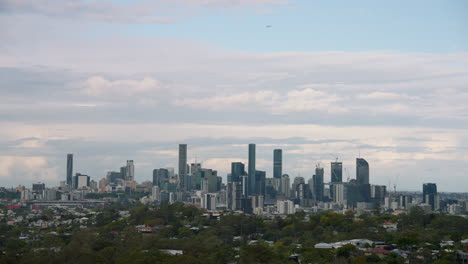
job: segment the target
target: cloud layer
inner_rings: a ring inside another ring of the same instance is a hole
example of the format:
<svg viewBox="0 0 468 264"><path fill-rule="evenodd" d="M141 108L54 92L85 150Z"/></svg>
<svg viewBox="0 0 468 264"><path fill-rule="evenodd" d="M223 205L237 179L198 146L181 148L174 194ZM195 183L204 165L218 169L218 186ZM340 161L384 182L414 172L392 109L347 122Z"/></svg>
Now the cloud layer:
<svg viewBox="0 0 468 264"><path fill-rule="evenodd" d="M89 174L96 180L105 176L106 171L117 169L128 159L136 160L138 181L150 179L152 169L160 167L176 167L177 143L188 142L190 160L202 161L206 167L217 169L225 178L231 161L246 160L248 143L258 143L258 167L271 175L273 148L284 148L285 172L293 176L310 177L317 162L324 164L326 171L331 160L339 156L353 179L355 158L361 153L371 164L371 181L379 184L398 183L401 188L418 190L423 182L438 182L440 190L466 191L468 146L468 53L441 54L388 51L351 52L335 51L311 52L244 52L178 37L127 36L104 30L93 31L96 24L89 21L132 23L147 19L176 18L182 13L173 11L174 6L192 6L196 10L208 8L260 8L288 3L284 1L214 1L157 1L159 9L151 2L139 1L129 6L112 2L68 1L2 1L0 23L9 25L1 29L0 60L0 175L3 183L11 185L41 180L53 185L65 177L66 153L75 153L75 171ZM72 19L63 18L72 13Z"/></svg>

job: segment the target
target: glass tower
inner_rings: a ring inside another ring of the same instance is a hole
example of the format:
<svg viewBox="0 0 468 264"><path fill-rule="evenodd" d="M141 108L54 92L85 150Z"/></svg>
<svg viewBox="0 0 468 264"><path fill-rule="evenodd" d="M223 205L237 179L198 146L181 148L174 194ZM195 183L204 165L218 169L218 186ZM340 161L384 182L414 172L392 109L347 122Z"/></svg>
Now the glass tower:
<svg viewBox="0 0 468 264"><path fill-rule="evenodd" d="M185 182L187 175L187 144L179 144L179 150L178 169L178 185L180 189L181 190L185 190L186 186L185 187Z"/></svg>
<svg viewBox="0 0 468 264"><path fill-rule="evenodd" d="M331 182L334 183L342 183L342 162L331 162Z"/></svg>
<svg viewBox="0 0 468 264"><path fill-rule="evenodd" d="M73 168L73 154L67 154L67 172L66 181L67 185L72 186Z"/></svg>
<svg viewBox="0 0 468 264"><path fill-rule="evenodd" d="M369 166L368 162L364 159L361 158L357 158L356 161L356 179L358 184L369 184Z"/></svg>
<svg viewBox="0 0 468 264"><path fill-rule="evenodd" d="M273 177L276 178L281 178L282 174L282 150L280 149L275 149L273 153Z"/></svg>
<svg viewBox="0 0 468 264"><path fill-rule="evenodd" d="M249 184L248 193L251 194L255 194L256 192L256 167L255 163L256 159L256 145L254 144L249 144L248 149L248 186Z"/></svg>

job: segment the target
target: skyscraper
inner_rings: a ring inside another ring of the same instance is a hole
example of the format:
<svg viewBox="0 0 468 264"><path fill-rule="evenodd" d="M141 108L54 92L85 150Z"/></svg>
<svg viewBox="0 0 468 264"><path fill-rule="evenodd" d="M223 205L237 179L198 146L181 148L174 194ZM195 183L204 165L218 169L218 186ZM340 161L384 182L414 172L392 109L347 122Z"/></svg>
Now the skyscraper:
<svg viewBox="0 0 468 264"><path fill-rule="evenodd" d="M356 180L358 184L369 184L369 166L368 162L364 159L360 158L357 158L356 161Z"/></svg>
<svg viewBox="0 0 468 264"><path fill-rule="evenodd" d="M313 185L314 185L312 189L313 191L313 197L318 201L323 201L324 199L323 194L324 196L324 169L322 168L317 167L316 170L315 175L313 175Z"/></svg>
<svg viewBox="0 0 468 264"><path fill-rule="evenodd" d="M241 180L241 176L244 176L245 174L245 166L243 163L239 162L232 162L231 165L231 178L233 182L238 182Z"/></svg>
<svg viewBox="0 0 468 264"><path fill-rule="evenodd" d="M439 206L436 206L437 200L437 185L434 183L427 183L423 184L423 203L429 204L431 206L432 210L434 210Z"/></svg>
<svg viewBox="0 0 468 264"><path fill-rule="evenodd" d="M282 150L280 149L275 149L273 153L273 177L276 178L281 178L282 174Z"/></svg>
<svg viewBox="0 0 468 264"><path fill-rule="evenodd" d="M342 162L331 162L331 182L334 183L342 183Z"/></svg>
<svg viewBox="0 0 468 264"><path fill-rule="evenodd" d="M179 151L178 170L178 185L180 190L185 190L186 186L185 187L185 182L187 175L187 144L179 144Z"/></svg>
<svg viewBox="0 0 468 264"><path fill-rule="evenodd" d="M190 191L194 189L195 185L195 179L197 175L198 171L202 170L201 163L191 163L190 168L190 175L187 176L186 188ZM188 171L187 174L189 174Z"/></svg>
<svg viewBox="0 0 468 264"><path fill-rule="evenodd" d="M73 154L67 154L67 173L66 180L67 184L71 189L72 184L73 170Z"/></svg>
<svg viewBox="0 0 468 264"><path fill-rule="evenodd" d="M256 193L256 188L255 183L256 185L256 168L255 164L256 158L256 145L254 144L249 144L248 163L248 184L249 182L248 194L251 195Z"/></svg>
<svg viewBox="0 0 468 264"><path fill-rule="evenodd" d="M134 161L132 160L127 160L127 163L125 173L126 171L125 180L128 181L134 181Z"/></svg>
<svg viewBox="0 0 468 264"><path fill-rule="evenodd" d="M283 195L287 198L291 197L290 196L290 187L291 189L290 183L290 179L288 174L283 174L281 180L281 184L280 186L282 195Z"/></svg>
<svg viewBox="0 0 468 264"><path fill-rule="evenodd" d="M266 184L266 172L264 171L256 171L256 194L265 196Z"/></svg>

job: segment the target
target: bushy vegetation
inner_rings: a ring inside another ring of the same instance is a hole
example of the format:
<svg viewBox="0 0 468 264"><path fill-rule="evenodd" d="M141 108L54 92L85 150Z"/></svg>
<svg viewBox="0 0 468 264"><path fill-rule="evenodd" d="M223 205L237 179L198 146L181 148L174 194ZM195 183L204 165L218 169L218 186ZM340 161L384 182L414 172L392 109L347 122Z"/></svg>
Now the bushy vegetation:
<svg viewBox="0 0 468 264"><path fill-rule="evenodd" d="M448 253L439 249L438 243L442 240L451 239L457 241L468 236L468 220L460 217L437 214L424 214L419 208L413 208L408 214L399 216L390 215L382 216L374 216L366 215L356 218L352 212L341 214L329 212L308 216L301 212L286 217L269 220L254 216L230 213L223 214L218 219L204 215L204 211L194 207L177 203L158 207L115 204L100 211L84 229L78 224L69 226L44 229L34 229L24 226L8 226L4 223L0 223L0 263L181 263L294 263L294 254L299 255L302 263L404 263L404 259L396 254L392 254L382 257L372 254L365 255L350 244L336 250L330 249L315 249L314 245L320 242L333 242L357 238L364 238L396 245L400 248L413 251L411 263L447 263L454 260L454 253ZM386 221L398 222L399 232L386 232L381 225ZM154 233L139 233L136 228L137 224L153 227ZM164 253L163 249L183 250L183 255L174 256ZM121 218L118 211L129 208L131 217ZM432 250L441 250L436 261L431 254ZM28 240L19 240L20 235L28 234Z"/></svg>

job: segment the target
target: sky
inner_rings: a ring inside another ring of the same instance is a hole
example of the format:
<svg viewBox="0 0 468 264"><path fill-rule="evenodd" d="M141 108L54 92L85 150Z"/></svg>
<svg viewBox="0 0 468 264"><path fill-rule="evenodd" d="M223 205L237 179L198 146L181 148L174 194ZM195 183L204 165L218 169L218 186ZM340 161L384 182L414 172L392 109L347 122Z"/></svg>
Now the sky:
<svg viewBox="0 0 468 264"><path fill-rule="evenodd" d="M52 186L66 178L66 153L74 153L74 172L89 174L94 181L106 176L106 171L117 170L129 159L135 160L136 181L151 180L153 168L177 167L178 143L187 143L189 162L201 162L203 167L215 169L225 179L232 161L247 161L249 143L257 143L257 169L267 171L267 177L272 177L273 149L283 148L283 172L293 177L311 178L317 165L325 167L325 180L330 180L330 162L338 158L343 164L345 178L355 178L355 159L360 156L369 162L371 183L391 186L401 190L421 190L424 182L436 182L439 191L468 192L468 4L465 0L442 1L408 1L216 0L100 0L0 0L0 186L27 185L40 181Z"/></svg>

